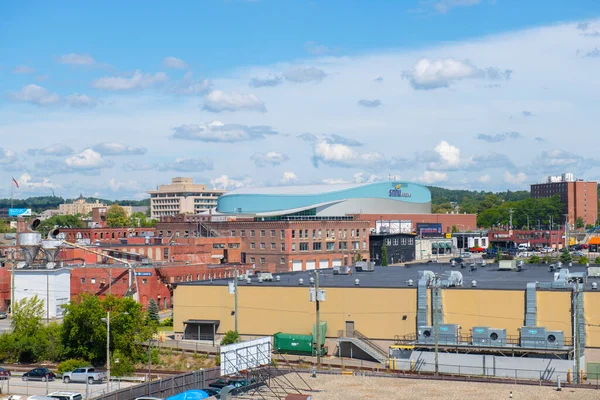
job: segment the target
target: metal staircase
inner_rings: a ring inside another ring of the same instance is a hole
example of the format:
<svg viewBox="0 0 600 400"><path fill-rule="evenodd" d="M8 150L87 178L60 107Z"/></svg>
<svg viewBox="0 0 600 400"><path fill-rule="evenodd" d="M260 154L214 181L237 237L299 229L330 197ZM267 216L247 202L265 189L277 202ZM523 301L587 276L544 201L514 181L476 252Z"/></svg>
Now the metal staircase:
<svg viewBox="0 0 600 400"><path fill-rule="evenodd" d="M354 330L351 336L344 335L338 338L338 341L340 345L343 343L349 343L355 346L363 351L376 361L386 365L389 357L387 352L382 349L363 334L356 330Z"/></svg>

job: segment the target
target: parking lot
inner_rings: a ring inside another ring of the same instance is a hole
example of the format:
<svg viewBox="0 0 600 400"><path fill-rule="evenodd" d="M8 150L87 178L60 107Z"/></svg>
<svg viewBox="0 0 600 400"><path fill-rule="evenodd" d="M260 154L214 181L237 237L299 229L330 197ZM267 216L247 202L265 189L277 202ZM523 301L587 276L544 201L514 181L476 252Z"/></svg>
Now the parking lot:
<svg viewBox="0 0 600 400"><path fill-rule="evenodd" d="M7 380L0 380L0 386L2 395L17 395L26 397L33 395L44 395L58 391L80 392L84 398L91 398L107 393L107 383L101 383L89 385L77 383L72 383L66 384L59 380L47 382L29 381L23 381L21 377L15 376ZM113 391L139 384L139 382L132 382L116 381L112 380L110 390Z"/></svg>

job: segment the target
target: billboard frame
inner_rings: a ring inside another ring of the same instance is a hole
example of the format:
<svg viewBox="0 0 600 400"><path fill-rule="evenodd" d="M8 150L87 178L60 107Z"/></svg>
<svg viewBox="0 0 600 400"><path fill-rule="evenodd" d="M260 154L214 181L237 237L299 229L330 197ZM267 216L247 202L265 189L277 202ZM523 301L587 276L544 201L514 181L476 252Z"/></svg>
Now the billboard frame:
<svg viewBox="0 0 600 400"><path fill-rule="evenodd" d="M220 368L221 376L238 374L242 371L250 369L257 368L271 364L271 358L272 346L270 337L264 337L256 339L224 346L220 347L220 359L221 363Z"/></svg>

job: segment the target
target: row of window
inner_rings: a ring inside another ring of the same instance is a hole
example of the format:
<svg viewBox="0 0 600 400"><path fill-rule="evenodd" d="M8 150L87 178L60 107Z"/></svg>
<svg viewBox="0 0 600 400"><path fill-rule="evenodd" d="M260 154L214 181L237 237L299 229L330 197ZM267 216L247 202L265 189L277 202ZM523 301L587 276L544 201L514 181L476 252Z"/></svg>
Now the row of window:
<svg viewBox="0 0 600 400"><path fill-rule="evenodd" d="M270 244L270 250L276 250L276 243L272 242ZM266 250L266 243L262 242L261 244L260 242L260 249L265 250ZM252 249L256 249L256 244L255 242L251 242L250 244L250 248ZM285 251L285 243L281 243L281 251Z"/></svg>
<svg viewBox="0 0 600 400"><path fill-rule="evenodd" d="M213 249L225 249L225 244L223 243L214 243L213 245ZM240 244L238 243L229 243L227 247L230 249L238 249L240 248Z"/></svg>
<svg viewBox="0 0 600 400"><path fill-rule="evenodd" d="M338 235L337 236L339 239L356 238L360 238L360 229L338 229L337 231ZM323 229L312 229L312 239L323 239ZM336 229L325 229L325 239L335 239L336 237ZM299 240L300 238L309 239L309 232L308 228L303 230L297 230ZM296 238L296 230L292 230L291 235L293 239ZM363 229L362 232L363 236L361 237L366 238L366 229Z"/></svg>
<svg viewBox="0 0 600 400"><path fill-rule="evenodd" d="M386 245L391 247L393 243L394 246L398 246L399 244L404 245L413 245L414 243L414 239L412 238L402 238L401 237L400 242L398 238L393 238L395 239L386 239Z"/></svg>
<svg viewBox="0 0 600 400"><path fill-rule="evenodd" d="M268 230L259 230L260 237L266 237L267 231ZM256 230L252 229L253 230L249 230L249 236L251 237L255 237L256 235ZM246 235L246 230L240 230L240 234L239 232L240 237L245 237ZM285 230L280 230L280 238L283 239L285 238ZM276 235L276 230L270 230L270 237L275 237ZM236 236L236 230L231 230L231 236L234 237Z"/></svg>

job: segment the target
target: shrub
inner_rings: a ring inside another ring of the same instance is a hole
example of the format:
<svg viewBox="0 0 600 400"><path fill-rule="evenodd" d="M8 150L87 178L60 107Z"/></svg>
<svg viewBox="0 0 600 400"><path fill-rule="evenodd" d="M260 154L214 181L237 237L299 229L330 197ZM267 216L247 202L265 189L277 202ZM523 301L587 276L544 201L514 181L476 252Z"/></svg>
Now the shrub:
<svg viewBox="0 0 600 400"><path fill-rule="evenodd" d="M119 350L115 350L112 355L111 368L111 375L115 377L120 377L132 375L135 370L132 360Z"/></svg>
<svg viewBox="0 0 600 400"><path fill-rule="evenodd" d="M542 262L547 263L548 263L552 262L552 258L548 255L546 255L542 258Z"/></svg>
<svg viewBox="0 0 600 400"><path fill-rule="evenodd" d="M75 369L88 366L89 362L82 359L69 359L60 363L57 368L57 373L59 374L63 374L63 373L72 371Z"/></svg>
<svg viewBox="0 0 600 400"><path fill-rule="evenodd" d="M221 346L228 345L236 343L240 341L240 336L238 332L230 330L226 332L221 341Z"/></svg>
<svg viewBox="0 0 600 400"><path fill-rule="evenodd" d="M597 257L594 261L595 264L600 264L600 257Z"/></svg>
<svg viewBox="0 0 600 400"><path fill-rule="evenodd" d="M580 256L578 260L579 264L585 265L586 264L590 261L589 260L586 256Z"/></svg>
<svg viewBox="0 0 600 400"><path fill-rule="evenodd" d="M162 326L168 327L172 327L173 325L173 321L172 317L167 317L169 318L165 318L160 324Z"/></svg>
<svg viewBox="0 0 600 400"><path fill-rule="evenodd" d="M540 260L539 256L535 255L534 255L529 258L529 263L534 264L536 264L540 262Z"/></svg>

